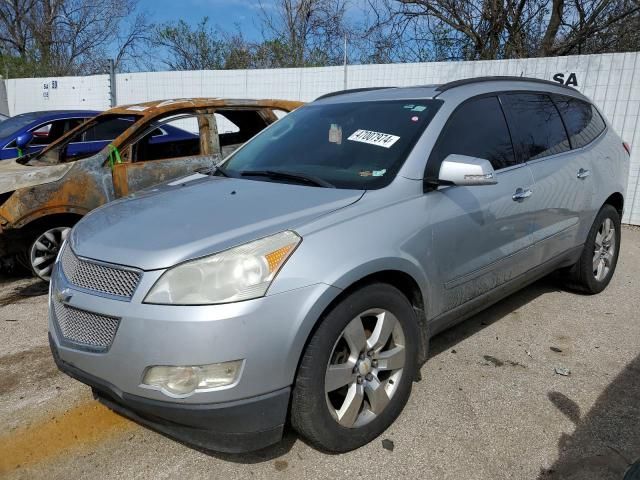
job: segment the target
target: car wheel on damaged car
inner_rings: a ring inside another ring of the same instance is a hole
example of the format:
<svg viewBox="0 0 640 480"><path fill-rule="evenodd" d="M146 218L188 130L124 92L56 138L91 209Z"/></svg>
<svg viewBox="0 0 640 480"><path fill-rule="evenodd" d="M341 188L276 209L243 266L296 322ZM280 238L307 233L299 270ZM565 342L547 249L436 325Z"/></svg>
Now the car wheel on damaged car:
<svg viewBox="0 0 640 480"><path fill-rule="evenodd" d="M29 246L28 253L29 266L34 275L43 280L49 281L53 268L53 266L61 247L66 239L71 229L71 226L66 225L54 227L46 227L34 236L33 240Z"/></svg>
<svg viewBox="0 0 640 480"><path fill-rule="evenodd" d="M328 95L300 108L265 129L215 168L108 205L86 216L72 229L52 276L49 325L51 349L59 368L92 387L97 399L122 414L198 447L233 452L256 449L278 442L287 423L320 450L343 452L358 448L380 435L401 414L427 355L430 337L549 273L561 269L589 294L603 290L613 274L620 246L620 224L630 159L619 137L587 98L573 89L550 82L515 77L475 79L428 87L369 89ZM74 270L89 272L78 285Z"/></svg>

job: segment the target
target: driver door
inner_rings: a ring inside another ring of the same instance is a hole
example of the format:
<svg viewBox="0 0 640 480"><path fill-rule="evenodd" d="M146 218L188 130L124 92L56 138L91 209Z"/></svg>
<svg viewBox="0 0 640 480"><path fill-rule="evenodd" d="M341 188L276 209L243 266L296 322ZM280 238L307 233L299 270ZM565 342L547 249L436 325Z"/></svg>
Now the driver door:
<svg viewBox="0 0 640 480"><path fill-rule="evenodd" d="M533 267L533 260L528 251L532 244L532 210L528 199L535 189L532 175L528 166L517 160L504 114L496 95L472 98L463 103L453 112L436 144L427 164L427 178L437 178L442 161L450 154L460 154L489 160L496 173L497 184L478 186L442 186L427 195L432 202L430 206L433 231L433 247L431 256L436 265L442 280L443 303L440 307L442 313L453 309L519 276Z"/></svg>

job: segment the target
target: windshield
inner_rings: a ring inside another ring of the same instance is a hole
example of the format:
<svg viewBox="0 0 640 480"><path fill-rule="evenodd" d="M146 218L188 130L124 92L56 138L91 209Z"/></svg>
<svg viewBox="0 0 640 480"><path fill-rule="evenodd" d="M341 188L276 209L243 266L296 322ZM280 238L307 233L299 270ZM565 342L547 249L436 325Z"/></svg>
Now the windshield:
<svg viewBox="0 0 640 480"><path fill-rule="evenodd" d="M73 134L64 136L59 140L55 142L38 154L28 157L27 165L42 164L53 164L76 160L94 155L106 145L120 135L142 117L138 115L103 114L98 116L82 125L79 129L74 130Z"/></svg>
<svg viewBox="0 0 640 480"><path fill-rule="evenodd" d="M44 112L31 112L17 115L0 122L0 138L8 137L42 117Z"/></svg>
<svg viewBox="0 0 640 480"><path fill-rule="evenodd" d="M296 173L336 187L348 189L379 189L391 182L419 137L435 114L441 102L432 100L402 100L329 104L312 104L295 110L261 133L230 157L221 167L225 174L269 181L288 181L283 176L257 175L252 173L277 172Z"/></svg>

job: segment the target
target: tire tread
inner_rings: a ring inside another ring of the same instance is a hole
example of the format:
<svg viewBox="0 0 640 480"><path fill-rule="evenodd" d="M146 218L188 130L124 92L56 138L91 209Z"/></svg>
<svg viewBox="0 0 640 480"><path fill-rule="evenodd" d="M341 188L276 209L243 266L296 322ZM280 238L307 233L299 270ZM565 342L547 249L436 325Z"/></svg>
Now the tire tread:
<svg viewBox="0 0 640 480"><path fill-rule="evenodd" d="M333 343L337 338L327 338L342 331L345 320L339 316L365 298L377 299L383 297L394 298L396 302L403 302L406 314L412 316L403 326L407 340L408 358L414 358L405 364L402 381L409 379L409 383L397 391L392 401L394 406L380 415L380 420L390 420L389 424L400 414L409 396L413 380L418 369L417 360L417 344L409 348L409 339L418 339L418 328L413 309L407 298L397 289L391 285L380 283L373 283L358 288L333 307L319 322L306 347L301 358L292 394L290 420L292 427L312 445L320 450L332 452L345 452L362 446L384 431L389 425L374 422L356 429L345 429L335 424L328 426L326 417L330 412L319 412L314 406L314 400L322 396L320 403L324 405L324 391L323 382L318 381L319 372L324 370L325 366L317 364L318 360L326 357L330 352L324 351L329 342ZM335 436L329 435L332 428L337 432Z"/></svg>

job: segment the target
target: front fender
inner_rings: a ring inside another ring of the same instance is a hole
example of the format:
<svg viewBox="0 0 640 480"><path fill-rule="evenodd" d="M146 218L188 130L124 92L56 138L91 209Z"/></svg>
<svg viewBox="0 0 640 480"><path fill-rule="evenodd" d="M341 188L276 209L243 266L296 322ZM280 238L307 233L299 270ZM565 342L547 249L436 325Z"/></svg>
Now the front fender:
<svg viewBox="0 0 640 480"><path fill-rule="evenodd" d="M87 159L76 161L61 178L55 179L39 184L16 189L0 208L0 216L7 220L7 224L2 228L9 229L18 229L39 218L54 214L67 213L82 215L114 198L110 170L101 167L101 156L94 156ZM4 173L3 169L0 174Z"/></svg>
<svg viewBox="0 0 640 480"><path fill-rule="evenodd" d="M70 214L80 216L86 215L89 211L88 209L82 207L70 205L63 205L65 206L60 206L42 209L33 212L26 216L21 218L16 222L11 225L11 228L16 229L20 229L41 218L61 214Z"/></svg>
<svg viewBox="0 0 640 480"><path fill-rule="evenodd" d="M426 276L416 260L408 257L387 257L377 258L364 263L352 266L349 270L342 272L339 276L329 283L341 289L346 289L363 279L369 276L386 271L397 271L409 275L417 284L421 291L424 302L428 305L429 292L425 290L428 283Z"/></svg>

